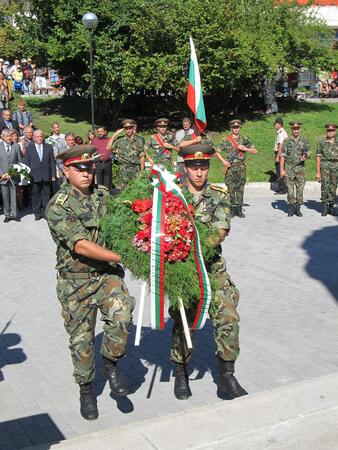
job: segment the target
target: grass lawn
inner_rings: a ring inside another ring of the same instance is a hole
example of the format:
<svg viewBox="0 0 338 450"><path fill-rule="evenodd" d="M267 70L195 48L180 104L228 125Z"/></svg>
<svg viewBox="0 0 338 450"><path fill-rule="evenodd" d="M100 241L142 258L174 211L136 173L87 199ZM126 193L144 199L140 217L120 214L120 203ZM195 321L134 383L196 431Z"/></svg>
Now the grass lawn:
<svg viewBox="0 0 338 450"><path fill-rule="evenodd" d="M71 131L85 139L87 131L91 128L89 120L90 109L88 101L79 97L47 98L32 97L27 99L28 106L34 116L34 124L49 136L52 122L56 121L60 123L62 132ZM256 147L259 152L255 155L248 155L247 164L247 181L269 181L274 172L273 150L276 133L273 126L275 116L266 116L258 113L245 116L239 115L243 122L241 134L247 136ZM293 102L284 104L278 116L283 118L286 130L290 132L289 121L297 119L303 121L303 129L302 134L310 140L312 159L306 163L307 180L315 180L315 155L316 145L321 136L325 134L324 124L328 122L338 122L338 103L317 103ZM221 170L222 165L214 159L211 166L211 181L223 181ZM229 132L226 128L227 118L224 122L224 131L214 131L210 126L210 134L215 146L219 143L223 136ZM143 119L139 125L141 133L145 138L153 131L149 128L142 130ZM114 123L107 124L110 131L115 130L120 125L115 117ZM177 114L178 122L181 114Z"/></svg>

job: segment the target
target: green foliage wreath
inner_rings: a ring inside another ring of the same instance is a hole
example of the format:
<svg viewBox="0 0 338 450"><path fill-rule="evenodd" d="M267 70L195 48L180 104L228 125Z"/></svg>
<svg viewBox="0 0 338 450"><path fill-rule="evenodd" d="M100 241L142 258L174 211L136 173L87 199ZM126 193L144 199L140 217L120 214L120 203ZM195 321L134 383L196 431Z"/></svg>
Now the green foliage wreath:
<svg viewBox="0 0 338 450"><path fill-rule="evenodd" d="M137 199L151 198L153 194L153 187L149 179L149 175L144 175L130 182L123 192L110 200L108 213L102 221L102 229L107 247L120 254L122 259L122 263L132 274L135 278L150 281L150 254L142 252L132 245L132 241L139 229L138 214L132 211L131 204ZM165 291L173 308L178 308L178 299L181 298L187 307L191 301L198 301L200 292L198 277L193 250L192 248L186 261L165 262L165 277L164 281ZM215 250L207 242L208 237L212 235L212 230L203 224L196 222L199 233L204 259L206 266L216 254ZM213 293L215 288L215 281L213 275L209 274L210 281Z"/></svg>

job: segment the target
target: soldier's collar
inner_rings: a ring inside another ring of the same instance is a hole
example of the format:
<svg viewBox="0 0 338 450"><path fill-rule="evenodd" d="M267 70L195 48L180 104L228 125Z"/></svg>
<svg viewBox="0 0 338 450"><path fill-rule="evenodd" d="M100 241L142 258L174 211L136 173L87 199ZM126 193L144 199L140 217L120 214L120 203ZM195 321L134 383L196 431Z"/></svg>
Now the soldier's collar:
<svg viewBox="0 0 338 450"><path fill-rule="evenodd" d="M88 199L88 196L82 193L73 186L70 183L69 185L69 194L71 195L75 198L80 202L85 201L83 200ZM91 187L90 190L90 196L93 192L93 190Z"/></svg>

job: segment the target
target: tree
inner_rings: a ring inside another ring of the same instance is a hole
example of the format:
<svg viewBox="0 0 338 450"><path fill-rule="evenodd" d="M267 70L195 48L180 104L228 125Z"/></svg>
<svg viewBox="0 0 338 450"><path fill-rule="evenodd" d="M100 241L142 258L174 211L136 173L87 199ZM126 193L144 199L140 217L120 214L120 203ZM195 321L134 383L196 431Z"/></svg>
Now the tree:
<svg viewBox="0 0 338 450"><path fill-rule="evenodd" d="M76 0L32 0L31 16L19 16L17 21L24 40L24 50L43 63L48 63L59 69L69 87L75 84L86 91L89 81L88 72L88 34L81 22L82 15L89 10L95 12L100 22L93 35L95 48L94 65L96 98L123 101L127 96L138 94L146 95L163 93L181 96L186 92L187 71L189 54L189 34L193 36L198 52L203 85L207 95L223 102L231 98L236 102L245 95L255 90L263 76L273 76L282 67L292 71L304 66L315 70L332 64L337 54L332 51L332 37L328 28L310 13L309 8L298 5L296 1L288 2L269 0L206 0L202 2L194 0L151 0L85 0L80 3Z"/></svg>

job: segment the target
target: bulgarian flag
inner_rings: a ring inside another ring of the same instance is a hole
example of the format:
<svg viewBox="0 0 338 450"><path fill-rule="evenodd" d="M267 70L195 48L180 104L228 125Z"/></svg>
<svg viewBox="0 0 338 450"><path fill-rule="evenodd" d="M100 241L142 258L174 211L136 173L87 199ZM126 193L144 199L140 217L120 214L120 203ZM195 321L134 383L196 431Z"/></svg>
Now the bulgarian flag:
<svg viewBox="0 0 338 450"><path fill-rule="evenodd" d="M203 132L207 125L204 105L202 93L201 82L197 58L195 48L192 37L190 37L191 56L190 60L189 75L187 95L187 103L189 107L193 113L195 117L195 122L197 129L201 132Z"/></svg>

